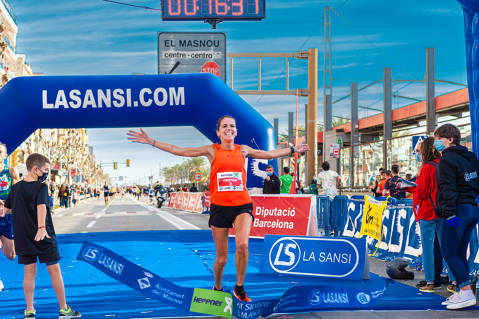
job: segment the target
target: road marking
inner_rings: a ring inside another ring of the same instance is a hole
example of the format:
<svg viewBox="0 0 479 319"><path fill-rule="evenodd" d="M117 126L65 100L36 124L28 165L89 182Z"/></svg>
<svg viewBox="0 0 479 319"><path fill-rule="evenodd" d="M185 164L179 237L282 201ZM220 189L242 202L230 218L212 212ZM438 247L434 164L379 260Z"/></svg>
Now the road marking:
<svg viewBox="0 0 479 319"><path fill-rule="evenodd" d="M135 201L140 205L146 208L151 211L155 211L157 215L177 228L181 230L188 229L200 229L200 228L184 220L165 211L152 206L149 206L136 200L133 201Z"/></svg>
<svg viewBox="0 0 479 319"><path fill-rule="evenodd" d="M78 213L75 213L71 216L81 216L85 214L82 212Z"/></svg>
<svg viewBox="0 0 479 319"><path fill-rule="evenodd" d="M96 222L96 220L94 220L90 222L86 227L87 228L91 228Z"/></svg>
<svg viewBox="0 0 479 319"><path fill-rule="evenodd" d="M95 219L98 219L104 215L108 207L104 207L99 213L95 215Z"/></svg>

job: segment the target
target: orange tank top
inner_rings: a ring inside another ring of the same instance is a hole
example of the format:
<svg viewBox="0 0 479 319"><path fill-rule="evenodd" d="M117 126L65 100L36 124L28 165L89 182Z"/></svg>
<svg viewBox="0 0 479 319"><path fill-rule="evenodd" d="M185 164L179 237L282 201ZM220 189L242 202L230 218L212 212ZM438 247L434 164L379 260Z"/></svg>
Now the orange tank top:
<svg viewBox="0 0 479 319"><path fill-rule="evenodd" d="M234 144L234 150L228 150L224 149L217 143L213 144L214 152L214 159L211 165L210 176L210 199L212 204L224 206L237 206L251 203L251 199L247 190L246 185L245 157L239 145Z"/></svg>

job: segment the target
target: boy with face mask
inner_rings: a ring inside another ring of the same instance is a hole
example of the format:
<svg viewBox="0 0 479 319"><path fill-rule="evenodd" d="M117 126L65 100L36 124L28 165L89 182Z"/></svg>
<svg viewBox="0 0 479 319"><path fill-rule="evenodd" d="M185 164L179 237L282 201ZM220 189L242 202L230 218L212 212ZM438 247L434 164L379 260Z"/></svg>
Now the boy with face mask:
<svg viewBox="0 0 479 319"><path fill-rule="evenodd" d="M438 204L437 215L442 218L441 233L441 250L446 261L457 282L457 291L443 303L449 309L459 309L476 305L476 298L473 293L469 276L469 270L466 255L471 233L479 220L479 209L476 203L476 198L479 194L478 174L479 162L476 155L460 144L460 130L452 124L444 124L434 131L434 148L443 153L438 166L438 189L437 194Z"/></svg>
<svg viewBox="0 0 479 319"><path fill-rule="evenodd" d="M48 193L48 186L43 182L47 179L49 171L49 160L43 155L34 153L27 158L26 163L28 174L24 180L17 183L13 186L5 202L4 210L13 214L13 228L15 239L15 249L17 253L19 264L24 264L24 290L27 307L24 313L24 318L35 318L36 312L33 305L37 258L42 263L46 264L58 301L60 308L59 318L80 318L81 314L70 307L66 304L63 280L59 264L60 258L54 229L52 221L50 203Z"/></svg>

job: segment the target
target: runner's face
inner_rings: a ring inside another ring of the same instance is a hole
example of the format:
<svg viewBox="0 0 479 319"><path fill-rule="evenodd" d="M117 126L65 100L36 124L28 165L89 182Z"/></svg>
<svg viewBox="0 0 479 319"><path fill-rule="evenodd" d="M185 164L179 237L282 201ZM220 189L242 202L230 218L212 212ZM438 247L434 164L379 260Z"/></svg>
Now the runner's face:
<svg viewBox="0 0 479 319"><path fill-rule="evenodd" d="M223 141L233 141L237 134L236 124L234 119L230 118L227 117L222 120L220 126L219 130L217 132L217 136Z"/></svg>

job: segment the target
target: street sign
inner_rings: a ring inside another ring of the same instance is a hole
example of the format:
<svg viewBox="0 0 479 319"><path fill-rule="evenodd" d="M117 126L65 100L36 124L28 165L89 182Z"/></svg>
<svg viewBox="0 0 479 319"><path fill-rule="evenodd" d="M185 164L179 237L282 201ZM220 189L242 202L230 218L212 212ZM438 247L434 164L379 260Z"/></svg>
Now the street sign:
<svg viewBox="0 0 479 319"><path fill-rule="evenodd" d="M338 138L337 141L337 142L341 148L342 144L342 138Z"/></svg>
<svg viewBox="0 0 479 319"><path fill-rule="evenodd" d="M220 68L216 62L212 61L211 62L207 62L202 66L201 71L203 73L211 73L221 78L221 73Z"/></svg>
<svg viewBox="0 0 479 319"><path fill-rule="evenodd" d="M428 137L427 135L422 135L418 136L412 136L412 150L414 156L416 153L416 149L418 145Z"/></svg>
<svg viewBox="0 0 479 319"><path fill-rule="evenodd" d="M202 176L199 172L197 173L195 173L194 176L194 180L196 181L200 181Z"/></svg>
<svg viewBox="0 0 479 319"><path fill-rule="evenodd" d="M337 158L335 159L339 158L340 146L339 144L330 144L330 158L332 159Z"/></svg>
<svg viewBox="0 0 479 319"><path fill-rule="evenodd" d="M182 73L197 73L206 72L216 74L226 83L226 37L225 33L201 32L160 32L158 35L158 70L159 74Z"/></svg>

